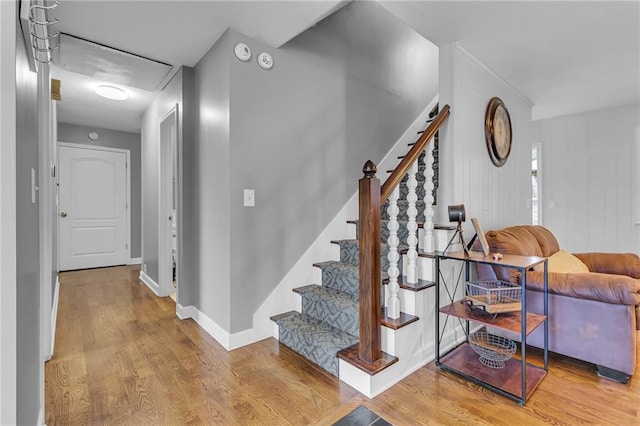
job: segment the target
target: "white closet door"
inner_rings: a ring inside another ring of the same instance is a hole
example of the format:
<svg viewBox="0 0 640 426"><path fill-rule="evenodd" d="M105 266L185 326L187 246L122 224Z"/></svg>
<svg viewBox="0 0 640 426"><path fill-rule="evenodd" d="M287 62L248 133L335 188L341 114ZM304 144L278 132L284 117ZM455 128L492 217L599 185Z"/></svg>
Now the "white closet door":
<svg viewBox="0 0 640 426"><path fill-rule="evenodd" d="M60 270L81 269L126 264L129 258L127 223L127 154L123 152L60 146L58 154L59 174L59 226Z"/></svg>

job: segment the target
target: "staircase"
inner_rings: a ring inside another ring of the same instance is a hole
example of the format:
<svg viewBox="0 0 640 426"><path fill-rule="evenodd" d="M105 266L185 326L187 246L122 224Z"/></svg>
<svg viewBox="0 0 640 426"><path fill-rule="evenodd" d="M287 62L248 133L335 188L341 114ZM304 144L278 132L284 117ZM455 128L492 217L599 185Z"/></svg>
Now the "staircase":
<svg viewBox="0 0 640 426"><path fill-rule="evenodd" d="M338 352L357 343L359 334L359 280L358 261L359 255L357 239L332 241L340 247L340 260L320 262L313 265L322 271L322 284L300 287L293 290L302 298L302 312L289 312L271 318L279 327L279 341L338 377ZM382 258L383 270L388 268L388 245L383 242ZM357 230L358 221L353 221ZM383 308L383 299L379 307ZM385 273L382 277L387 278Z"/></svg>
<svg viewBox="0 0 640 426"><path fill-rule="evenodd" d="M360 326L359 322L360 312L359 287L360 289L359 254L360 223L357 219L348 222L355 226L356 238L332 241L339 246L340 258L317 263L313 265L321 270L321 284L308 285L293 289L301 297L301 312L293 311L270 317L278 325L278 333L280 342L334 375L340 377L339 358L348 359L343 354L356 351L359 340ZM389 279L387 272L390 266L389 255L389 199L381 207L381 257L382 281L376 285L381 285L380 311L382 316L381 325L395 330L418 320L417 316L401 313L400 318L392 319L385 316L384 302L385 300L384 285ZM408 196L410 192L407 174L400 180L397 221L399 225L397 232L398 241L397 252L407 253L410 232L407 225L410 221ZM418 200L415 204L417 211L415 219L421 228L425 218L425 154L424 150L417 160L418 172L415 176L418 184L415 190ZM400 272L398 279L401 288L407 291L417 292L431 287L433 283L420 280L413 284L403 284L402 261L397 264ZM387 356L392 365L394 356Z"/></svg>

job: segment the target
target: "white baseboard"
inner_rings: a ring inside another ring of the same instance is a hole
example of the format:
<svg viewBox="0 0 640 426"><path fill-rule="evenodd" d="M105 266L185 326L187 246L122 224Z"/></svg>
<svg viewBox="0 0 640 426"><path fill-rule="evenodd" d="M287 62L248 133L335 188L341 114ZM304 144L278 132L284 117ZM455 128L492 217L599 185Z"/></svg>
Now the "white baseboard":
<svg viewBox="0 0 640 426"><path fill-rule="evenodd" d="M159 296L160 292L159 291L159 284L149 277L146 273L141 270L139 275L139 279L157 296Z"/></svg>
<svg viewBox="0 0 640 426"><path fill-rule="evenodd" d="M129 263L128 261L127 265L137 265L142 263L142 262L141 258L130 258Z"/></svg>
<svg viewBox="0 0 640 426"><path fill-rule="evenodd" d="M55 285L52 305L51 320L51 330L50 334L51 338L51 342L49 355L47 360L51 359L54 353L57 317L59 301L59 293L60 285L59 278L60 277L56 276L56 281Z"/></svg>
<svg viewBox="0 0 640 426"><path fill-rule="evenodd" d="M256 342L255 334L253 329L245 330L238 333L231 334L226 331L214 321L194 306L183 306L176 302L176 314L180 320L188 319L192 319L228 351Z"/></svg>
<svg viewBox="0 0 640 426"><path fill-rule="evenodd" d="M44 407L40 407L40 409L38 415L37 425L40 426L45 426L44 417Z"/></svg>

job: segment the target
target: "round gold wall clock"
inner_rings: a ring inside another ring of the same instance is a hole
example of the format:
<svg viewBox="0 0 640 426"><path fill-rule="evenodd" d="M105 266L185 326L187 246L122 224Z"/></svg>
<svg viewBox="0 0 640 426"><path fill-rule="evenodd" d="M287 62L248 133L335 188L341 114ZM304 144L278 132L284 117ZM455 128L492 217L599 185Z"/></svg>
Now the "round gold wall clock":
<svg viewBox="0 0 640 426"><path fill-rule="evenodd" d="M490 158L495 166L500 167L505 164L511 152L512 140L512 130L510 116L506 107L500 98L494 97L489 102L486 110L485 119L485 138Z"/></svg>

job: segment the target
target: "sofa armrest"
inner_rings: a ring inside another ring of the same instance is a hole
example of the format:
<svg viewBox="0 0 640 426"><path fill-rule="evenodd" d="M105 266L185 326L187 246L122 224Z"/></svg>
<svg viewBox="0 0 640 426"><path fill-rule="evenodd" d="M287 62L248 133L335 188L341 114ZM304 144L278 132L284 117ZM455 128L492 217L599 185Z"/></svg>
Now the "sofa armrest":
<svg viewBox="0 0 640 426"><path fill-rule="evenodd" d="M615 275L592 272L588 273L548 273L548 293L577 298L599 301L613 304L636 305L640 304L640 280L624 275ZM537 291L543 291L543 272L533 271L527 271L527 289Z"/></svg>
<svg viewBox="0 0 640 426"><path fill-rule="evenodd" d="M640 257L632 253L574 253L588 268L592 272L608 274L624 275L635 278L640 278Z"/></svg>

